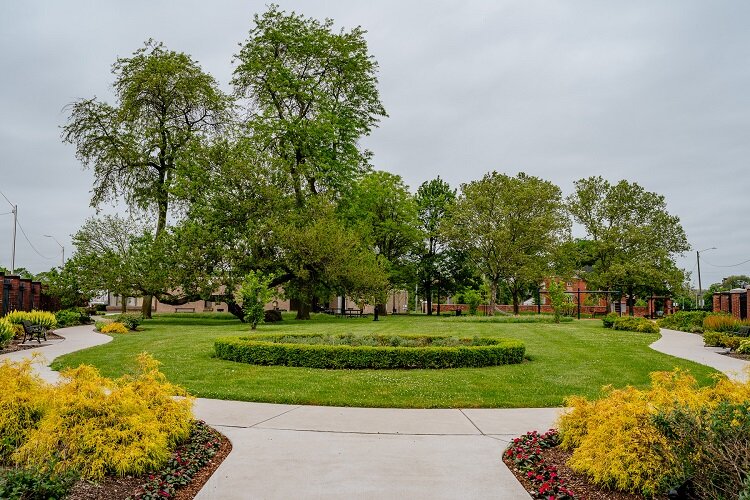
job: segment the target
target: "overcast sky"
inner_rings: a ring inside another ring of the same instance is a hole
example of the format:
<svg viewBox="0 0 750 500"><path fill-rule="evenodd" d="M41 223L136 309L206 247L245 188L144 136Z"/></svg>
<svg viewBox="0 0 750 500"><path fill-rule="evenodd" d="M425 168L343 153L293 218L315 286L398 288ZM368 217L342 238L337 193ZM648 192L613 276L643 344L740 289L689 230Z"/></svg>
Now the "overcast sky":
<svg viewBox="0 0 750 500"><path fill-rule="evenodd" d="M393 2L340 0L283 2L280 7L318 18L331 17L340 28L364 27L371 54L378 60L381 99L389 115L363 144L374 152L374 167L400 174L412 189L438 175L457 187L492 170L513 174L522 171L551 180L569 194L576 179L598 174L612 181L627 179L666 196L670 212L680 217L694 250L678 262L695 276L695 250L718 247L701 255L703 287L731 274L750 274L750 263L727 268L750 258L750 1L515 1ZM0 190L19 207L19 221L40 257L18 231L16 264L38 272L60 263L60 247L44 234L54 235L71 255L70 236L93 211L88 205L93 174L80 168L72 146L61 144L59 126L66 122L65 105L78 98L97 96L111 102L111 65L118 56L128 56L150 37L164 42L171 49L189 53L229 91L233 55L251 27L253 13L265 11L264 1L4 1L0 8ZM0 198L0 263L10 267L12 221L9 204Z"/></svg>

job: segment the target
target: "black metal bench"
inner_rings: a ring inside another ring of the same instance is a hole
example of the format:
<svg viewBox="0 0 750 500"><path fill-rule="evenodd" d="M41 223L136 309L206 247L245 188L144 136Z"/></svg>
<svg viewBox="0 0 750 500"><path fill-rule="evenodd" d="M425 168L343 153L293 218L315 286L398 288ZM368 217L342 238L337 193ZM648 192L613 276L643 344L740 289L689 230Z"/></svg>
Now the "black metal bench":
<svg viewBox="0 0 750 500"><path fill-rule="evenodd" d="M23 320L22 323L24 331L24 338L23 342L36 339L38 343L41 343L41 339L47 340L46 336L47 330L43 325L36 325L32 324L27 320Z"/></svg>
<svg viewBox="0 0 750 500"><path fill-rule="evenodd" d="M733 336L746 337L750 336L750 326L739 326L738 330L732 333Z"/></svg>

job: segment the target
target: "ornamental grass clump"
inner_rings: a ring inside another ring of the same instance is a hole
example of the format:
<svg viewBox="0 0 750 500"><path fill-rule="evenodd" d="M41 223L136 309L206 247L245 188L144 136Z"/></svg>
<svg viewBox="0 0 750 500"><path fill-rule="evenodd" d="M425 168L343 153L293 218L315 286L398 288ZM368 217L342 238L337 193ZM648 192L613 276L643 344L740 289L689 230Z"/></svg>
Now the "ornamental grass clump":
<svg viewBox="0 0 750 500"><path fill-rule="evenodd" d="M11 460L16 466L44 471L50 469L55 473L75 472L83 478L97 480L108 474L119 475L138 474L157 469L167 461L173 448L189 436L192 419L191 409L192 401L182 389L169 383L158 369L158 362L145 353L138 357L138 370L134 375L112 380L101 376L95 368L85 365L62 372L62 382L53 387L40 381L33 391L24 390L22 383L30 384L24 365L17 375L16 390L11 394L3 394L3 401L23 398L21 392L41 395L39 409L31 414L22 432L15 432L20 437L8 446Z"/></svg>
<svg viewBox="0 0 750 500"><path fill-rule="evenodd" d="M19 325L24 321L27 321L34 325L40 325L48 329L54 329L57 325L57 320L55 314L51 312L36 310L30 311L13 311L7 314L4 318L14 324Z"/></svg>
<svg viewBox="0 0 750 500"><path fill-rule="evenodd" d="M10 322L4 318L0 318L0 349L8 345L15 335L16 333L15 326Z"/></svg>
<svg viewBox="0 0 750 500"><path fill-rule="evenodd" d="M741 326L750 324L748 321L742 321L728 314L712 314L705 317L703 321L703 328L707 333L708 331L729 333L736 331Z"/></svg>
<svg viewBox="0 0 750 500"><path fill-rule="evenodd" d="M593 401L580 397L569 398L565 403L573 409L560 418L561 446L573 452L568 464L572 469L589 477L592 482L608 488L651 496L665 493L671 489L680 487L688 480L706 480L728 474L729 461L718 467L720 473L705 474L705 466L701 466L701 474L696 473L695 464L700 462L700 457L713 456L708 451L709 443L716 440L696 439L686 446L686 431L678 431L677 422L681 422L675 412L695 416L692 421L703 431L710 430L705 415L713 415L724 405L750 405L750 384L721 379L712 387L699 388L694 378L676 369L672 372L654 372L650 389L641 390L630 387L623 389L605 388L605 398ZM750 443L750 426L740 419L737 428L742 443ZM736 449L747 445L741 443Z"/></svg>

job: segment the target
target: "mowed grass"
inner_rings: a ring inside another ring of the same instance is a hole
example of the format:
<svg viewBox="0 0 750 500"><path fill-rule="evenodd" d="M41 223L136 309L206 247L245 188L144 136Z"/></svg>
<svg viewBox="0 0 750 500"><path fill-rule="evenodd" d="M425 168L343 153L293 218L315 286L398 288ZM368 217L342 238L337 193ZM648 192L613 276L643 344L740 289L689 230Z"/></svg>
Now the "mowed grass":
<svg viewBox="0 0 750 500"><path fill-rule="evenodd" d="M689 370L702 385L710 383L714 369L652 351L649 346L659 335L604 330L601 320L584 320L561 324L523 323L457 322L447 318L420 316L388 316L375 323L370 319L346 319L319 315L308 321L296 321L285 315L284 323L259 326L257 333L307 333L414 334L509 337L525 342L528 360L522 364L482 368L431 370L331 370L273 366L257 366L221 360L213 357L213 342L216 337L249 334L250 328L228 315L183 314L158 316L142 325L143 331L115 336L111 343L61 357L52 366L56 369L87 363L98 367L105 376L115 377L132 371L138 353L146 351L163 363L162 369L170 381L181 385L197 397L280 403L372 407L432 408L513 407L546 407L562 405L565 397L572 395L598 396L603 385L645 387L649 382L649 372L678 368Z"/></svg>

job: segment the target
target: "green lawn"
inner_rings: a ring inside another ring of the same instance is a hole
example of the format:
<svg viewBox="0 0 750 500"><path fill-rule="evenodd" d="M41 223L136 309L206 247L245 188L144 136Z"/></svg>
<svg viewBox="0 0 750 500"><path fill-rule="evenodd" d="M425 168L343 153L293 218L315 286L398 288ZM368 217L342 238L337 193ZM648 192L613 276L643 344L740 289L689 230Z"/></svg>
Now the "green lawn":
<svg viewBox="0 0 750 500"><path fill-rule="evenodd" d="M448 408L453 407L537 407L560 406L567 395L596 396L603 385L644 387L649 381L649 372L679 367L690 370L703 385L709 383L714 369L655 352L647 347L658 335L605 330L600 320L584 320L560 324L471 322L424 316L388 316L377 322L367 319L343 319L320 315L310 321L298 322L286 317L282 324L259 326L258 333L289 333L424 334L468 336L478 335L518 338L526 344L528 360L522 364L483 368L432 370L332 370L248 365L213 358L213 340L220 336L248 334L249 328L228 316L182 314L157 317L142 324L143 331L116 336L111 343L61 357L52 365L55 369L87 363L98 367L105 376L118 376L132 369L136 355L143 351L150 352L163 363L162 369L170 380L183 386L198 397L281 403L376 407Z"/></svg>

